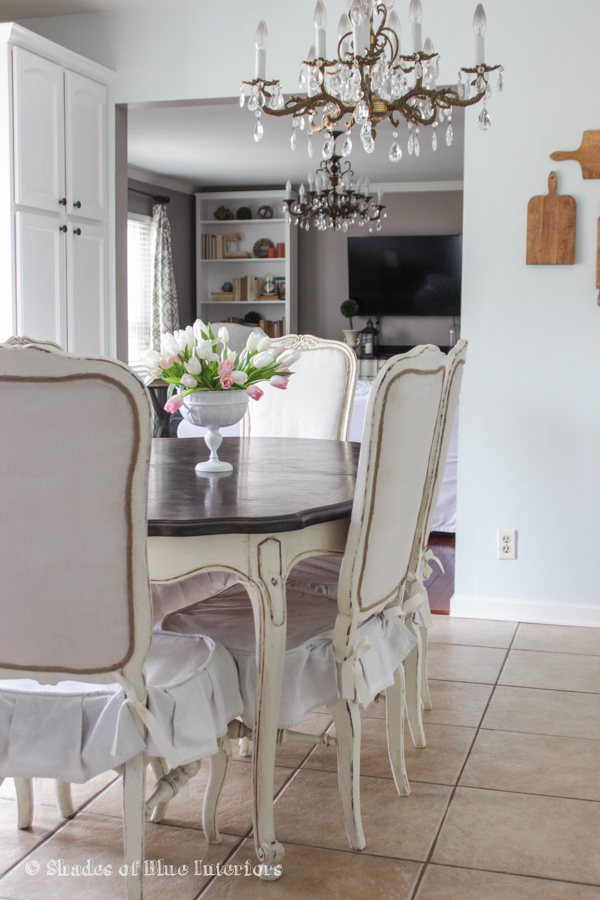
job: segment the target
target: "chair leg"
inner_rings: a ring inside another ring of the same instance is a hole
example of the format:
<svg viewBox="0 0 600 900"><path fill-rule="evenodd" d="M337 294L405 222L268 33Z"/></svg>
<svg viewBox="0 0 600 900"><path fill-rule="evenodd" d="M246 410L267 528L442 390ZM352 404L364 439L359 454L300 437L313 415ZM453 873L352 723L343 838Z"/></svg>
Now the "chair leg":
<svg viewBox="0 0 600 900"><path fill-rule="evenodd" d="M386 690L386 718L388 750L392 771L397 791L400 796L410 796L410 787L405 767L404 750L404 717L405 695L405 678L403 665L400 665L394 674L394 684Z"/></svg>
<svg viewBox="0 0 600 900"><path fill-rule="evenodd" d="M422 705L425 710L430 710L433 708L429 689L427 671L428 645L428 633L429 629L423 625L418 626L421 637L422 656L421 671L421 699Z"/></svg>
<svg viewBox="0 0 600 900"><path fill-rule="evenodd" d="M338 782L346 830L351 848L355 850L363 850L366 845L362 824L360 805L360 763L361 719L357 702L341 698L327 705L335 722L338 747Z"/></svg>
<svg viewBox="0 0 600 900"><path fill-rule="evenodd" d="M18 828L22 830L28 829L32 826L33 818L33 778L14 778L17 801L18 815Z"/></svg>
<svg viewBox="0 0 600 900"><path fill-rule="evenodd" d="M153 774L157 781L169 771L168 763L163 758L153 757L149 760L153 773ZM152 813L151 820L154 823L160 823L166 814L168 807L168 801L157 804Z"/></svg>
<svg viewBox="0 0 600 900"><path fill-rule="evenodd" d="M220 748L218 752L210 757L210 773L203 804L202 823L206 839L211 844L221 844L221 838L218 825L218 804L225 781L232 753L230 740L226 734L219 742Z"/></svg>
<svg viewBox="0 0 600 900"><path fill-rule="evenodd" d="M404 661L406 692L406 703L407 715L412 738L415 748L426 748L426 740L423 726L421 696L420 692L422 659L421 636L419 628L415 625L411 617L407 617L404 622L417 641L417 645L411 651Z"/></svg>
<svg viewBox="0 0 600 900"><path fill-rule="evenodd" d="M72 800L71 784L68 782L59 780L55 780L55 790L58 809L62 818L69 819L73 817L74 811Z"/></svg>
<svg viewBox="0 0 600 900"><path fill-rule="evenodd" d="M146 760L143 752L141 752L125 763L123 778L124 843L125 857L125 862L127 866L126 887L127 900L141 900L142 896L143 863L144 857L145 795L145 782Z"/></svg>

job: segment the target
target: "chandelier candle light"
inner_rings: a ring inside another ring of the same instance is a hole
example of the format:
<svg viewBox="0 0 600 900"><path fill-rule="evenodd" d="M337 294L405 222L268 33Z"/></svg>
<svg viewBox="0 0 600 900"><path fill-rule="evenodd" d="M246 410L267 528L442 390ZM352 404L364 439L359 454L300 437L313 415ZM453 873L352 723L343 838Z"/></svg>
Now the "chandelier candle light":
<svg viewBox="0 0 600 900"><path fill-rule="evenodd" d="M161 335L161 353L151 350L146 351L142 362L151 374L149 378L159 377L170 385L165 410L171 414L180 409L184 418L192 424L207 427L205 441L210 450L210 460L196 464L196 471L200 473L230 472L233 468L230 463L219 460L217 452L222 442L220 427L234 424L242 419L246 411L249 397L259 401L264 392L258 384L268 381L274 387L285 390L292 373L289 368L300 356L299 352L274 345L269 337L251 332L241 355L228 348L229 334L226 327L221 327L216 339L210 324L206 325L198 319L192 327ZM218 344L223 347L219 355Z"/></svg>
<svg viewBox="0 0 600 900"><path fill-rule="evenodd" d="M498 91L503 87L503 66L485 64L484 39L487 24L483 4L477 4L473 22L475 37L475 65L459 69L457 86L437 87L440 57L429 38L422 40L422 8L420 0L411 0L409 11L413 53L401 54L401 26L396 12L372 0L348 0L349 14L341 16L338 28L337 60L328 60L326 53L327 16L322 0L318 0L314 16L316 40L300 68L299 87L306 95L294 95L284 100L280 81L266 79L266 53L268 34L264 19L259 24L255 38L256 64L254 80L241 83L240 106L246 105L246 87L250 89L247 107L256 117L254 136L258 142L264 134L262 115L292 116L291 148L296 149L298 128L303 131L308 121L308 154L313 155L312 134L326 132L322 152L324 160L333 157L334 128L345 127L348 154L352 147L351 130L357 125L365 152L374 152L377 126L388 119L394 130L389 155L391 162L398 162L402 156L397 130L402 117L408 124L408 154L420 155L419 133L422 126L432 126L432 148L437 149L437 127L446 123L446 142L449 147L453 139L451 119L452 108L472 106L483 100L483 107L478 118L479 128L485 131L492 125L486 105L492 90L489 79L490 72L498 71Z"/></svg>
<svg viewBox="0 0 600 900"><path fill-rule="evenodd" d="M386 218L385 206L381 204L382 192L378 192L377 203L374 195L369 194L369 178L359 179L357 183L353 183L354 172L350 166L350 161L341 162L347 148L345 143L341 156L333 152L330 158L323 161L317 170L315 176L308 174L308 192L301 183L297 200L287 201L283 204L287 222L293 222L306 230L310 229L311 218L318 230L324 231L329 228L346 232L349 226L357 222L361 226L369 224L369 231L373 231L373 223L376 223L377 230L381 230L381 215ZM333 132L333 146L342 132ZM291 182L287 181L286 190L291 191Z"/></svg>

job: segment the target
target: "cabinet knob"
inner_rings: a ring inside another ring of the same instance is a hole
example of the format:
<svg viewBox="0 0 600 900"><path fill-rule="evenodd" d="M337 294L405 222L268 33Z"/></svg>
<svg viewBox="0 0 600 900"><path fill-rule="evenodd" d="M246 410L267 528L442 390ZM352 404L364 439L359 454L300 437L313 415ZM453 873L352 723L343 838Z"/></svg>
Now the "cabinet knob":
<svg viewBox="0 0 600 900"><path fill-rule="evenodd" d="M66 233L68 229L66 224L64 224L59 227L59 231Z"/></svg>
<svg viewBox="0 0 600 900"><path fill-rule="evenodd" d="M67 201L65 196L64 198L59 199L59 205L66 206Z"/></svg>
<svg viewBox="0 0 600 900"><path fill-rule="evenodd" d="M79 209L81 208L81 203L80 201L76 201L73 203L73 207Z"/></svg>
<svg viewBox="0 0 600 900"><path fill-rule="evenodd" d="M81 229L79 228L75 228L74 230L73 228L73 233L76 235L81 235ZM65 229L66 231L66 228Z"/></svg>

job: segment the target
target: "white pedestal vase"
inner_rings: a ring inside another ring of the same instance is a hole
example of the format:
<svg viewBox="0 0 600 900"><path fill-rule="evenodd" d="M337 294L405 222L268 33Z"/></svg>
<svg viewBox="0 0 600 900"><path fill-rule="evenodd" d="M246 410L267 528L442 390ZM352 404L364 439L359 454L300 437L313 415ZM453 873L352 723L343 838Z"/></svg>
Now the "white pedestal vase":
<svg viewBox="0 0 600 900"><path fill-rule="evenodd" d="M229 472L233 470L233 466L229 462L221 461L218 457L218 451L223 439L219 429L223 426L233 425L242 419L247 409L249 397L246 390L231 390L229 391L196 391L184 397L181 412L184 419L194 425L206 427L208 431L204 439L210 451L210 457L207 461L198 463L195 467L197 472L208 473Z"/></svg>
<svg viewBox="0 0 600 900"><path fill-rule="evenodd" d="M360 331L356 330L343 330L344 338L344 342L353 349L357 347L360 341L359 337Z"/></svg>

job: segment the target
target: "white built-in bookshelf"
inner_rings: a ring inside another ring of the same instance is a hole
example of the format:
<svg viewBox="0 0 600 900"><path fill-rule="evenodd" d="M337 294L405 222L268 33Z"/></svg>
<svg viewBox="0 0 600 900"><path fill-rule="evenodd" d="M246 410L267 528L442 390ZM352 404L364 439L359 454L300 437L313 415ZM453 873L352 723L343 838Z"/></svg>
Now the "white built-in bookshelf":
<svg viewBox="0 0 600 900"><path fill-rule="evenodd" d="M282 333L296 333L298 328L297 305L297 255L298 229L284 219L283 202L295 198L295 193L276 189L268 191L203 192L196 194L197 313L204 322L226 320L232 317L242 319L248 311L255 310L266 321L284 322ZM250 259L225 259L203 258L215 254L215 246L220 236L238 232L243 236L237 249L251 253ZM285 299L253 299L253 287L256 278L263 279L270 273L277 280L285 278ZM222 284L247 277L250 288L247 301L224 300L211 300L212 294L221 292ZM267 258L254 258L253 247L262 238L270 239L275 245L283 243L285 247L285 257ZM233 220L216 220L213 213L222 205L234 213ZM263 206L271 206L274 212L272 219L258 218L258 209ZM250 208L252 219L235 219L239 207ZM211 249L209 235L216 236Z"/></svg>

